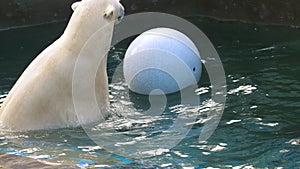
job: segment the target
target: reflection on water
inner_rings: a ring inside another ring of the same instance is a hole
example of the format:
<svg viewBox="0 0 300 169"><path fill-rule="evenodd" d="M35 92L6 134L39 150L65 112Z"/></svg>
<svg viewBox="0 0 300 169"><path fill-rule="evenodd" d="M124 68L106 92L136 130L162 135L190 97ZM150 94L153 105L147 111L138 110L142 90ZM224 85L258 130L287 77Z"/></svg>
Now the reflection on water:
<svg viewBox="0 0 300 169"><path fill-rule="evenodd" d="M91 166L98 167L113 166L191 168L220 167L273 167L296 168L300 166L300 101L300 68L299 63L300 47L300 30L282 27L270 27L227 22L218 22L196 18L189 19L202 29L212 41L219 53L223 63L227 78L228 91L226 107L223 116L217 129L209 140L199 143L198 139L204 124L208 119L206 115L210 108L217 106L210 98L210 92L211 88L207 74L204 70L198 89L194 92L201 97L199 106L190 107L180 104L180 93L169 95L161 100L168 104L159 106L155 115L143 114L151 105L148 97L129 92L121 76L117 78L115 69L121 63L129 41L125 41L117 46L111 51L108 64L110 99L112 116L104 123L98 124L95 129L99 130L114 131L132 138L129 142L120 141L111 146L117 147L126 146L130 147L142 141L148 141L160 134L167 136L169 133L164 132L172 125L174 120L181 114L188 113L199 115L194 121L187 123L183 127L190 127L190 131L184 139L174 148L163 147L142 152L154 156L142 160L126 158L106 151L90 139L82 128L77 128L29 132L0 132L0 151L11 153L54 162L58 162L82 166ZM16 80L25 68L36 55L62 32L65 22L43 26L0 32L1 39L0 70L0 104Z"/></svg>

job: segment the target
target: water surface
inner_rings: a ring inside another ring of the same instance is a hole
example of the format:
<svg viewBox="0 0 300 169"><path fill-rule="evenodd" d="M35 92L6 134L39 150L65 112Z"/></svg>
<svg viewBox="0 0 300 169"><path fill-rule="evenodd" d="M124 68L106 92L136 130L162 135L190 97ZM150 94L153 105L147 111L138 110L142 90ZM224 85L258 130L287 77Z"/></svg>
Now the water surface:
<svg viewBox="0 0 300 169"><path fill-rule="evenodd" d="M76 128L29 132L0 132L0 151L22 155L44 160L81 166L100 167L108 166L167 167L175 168L192 167L198 168L215 167L221 168L237 166L300 168L300 57L300 30L286 27L263 26L230 22L218 22L197 17L187 18L195 24L209 37L219 53L225 70L228 90L226 107L218 128L207 142L199 143L198 138L204 123L200 121L193 126L188 135L174 148L145 159L137 159L126 158L106 151L92 141L80 127ZM65 22L46 25L4 31L0 31L0 92L2 101L25 68L40 52L61 34L65 26ZM122 97L126 92L127 86L121 80L118 82L111 80L116 68L120 64L130 41L124 41L113 48L109 55L108 68L112 109L116 115L118 106L128 108L122 111L141 111L149 108L148 97L129 92L129 97ZM175 107L181 102L178 93L168 97L168 105L163 115L150 122L144 121L134 121L127 125L129 121L108 121L107 124L112 124L112 128L117 128L120 133L124 132L132 137L137 137L143 135L149 136L167 129L175 118L174 113L181 111ZM201 107L208 106L210 99L210 83L206 72L204 69L197 92L201 97Z"/></svg>

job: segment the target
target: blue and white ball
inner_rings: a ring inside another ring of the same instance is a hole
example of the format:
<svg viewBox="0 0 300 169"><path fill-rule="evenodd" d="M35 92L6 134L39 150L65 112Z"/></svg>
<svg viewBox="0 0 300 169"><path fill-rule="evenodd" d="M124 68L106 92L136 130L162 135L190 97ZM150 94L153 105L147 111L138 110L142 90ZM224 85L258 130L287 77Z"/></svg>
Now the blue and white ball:
<svg viewBox="0 0 300 169"><path fill-rule="evenodd" d="M134 92L147 95L152 94L168 94L173 93L192 85L198 82L201 76L202 68L200 54L193 42L184 34L176 30L168 28L156 28L147 31L138 36L130 45L125 55L123 68L124 72L125 81L128 85L129 89ZM154 91L160 91L155 93Z"/></svg>

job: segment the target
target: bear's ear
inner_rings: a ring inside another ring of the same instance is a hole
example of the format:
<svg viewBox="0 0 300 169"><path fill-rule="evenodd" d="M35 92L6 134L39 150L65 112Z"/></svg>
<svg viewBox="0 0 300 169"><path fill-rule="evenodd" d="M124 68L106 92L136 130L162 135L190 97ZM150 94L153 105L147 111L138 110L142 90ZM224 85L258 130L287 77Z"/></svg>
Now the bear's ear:
<svg viewBox="0 0 300 169"><path fill-rule="evenodd" d="M110 5L107 7L106 8L104 11L104 17L108 18L112 16L114 12L114 7Z"/></svg>
<svg viewBox="0 0 300 169"><path fill-rule="evenodd" d="M80 0L79 2L76 2L71 5L72 10L75 11L75 10L78 6L80 4Z"/></svg>

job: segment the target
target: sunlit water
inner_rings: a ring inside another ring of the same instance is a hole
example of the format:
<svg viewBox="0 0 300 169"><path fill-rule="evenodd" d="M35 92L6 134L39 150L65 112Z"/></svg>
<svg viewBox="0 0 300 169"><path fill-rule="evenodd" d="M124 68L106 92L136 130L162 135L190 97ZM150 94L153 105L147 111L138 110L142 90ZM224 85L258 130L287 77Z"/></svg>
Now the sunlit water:
<svg viewBox="0 0 300 169"><path fill-rule="evenodd" d="M296 168L300 167L300 61L300 30L284 27L274 27L245 24L233 22L219 22L197 18L188 18L195 24L211 39L221 58L226 73L227 87L227 98L226 107L218 127L210 139L205 142L199 143L198 138L206 118L205 114L208 109L214 107L210 99L210 92L211 88L207 73L204 69L199 85L199 89L194 92L202 97L198 107L188 107L180 104L180 93L167 96L168 101L165 110L160 114L150 117L144 116L140 118L123 118L122 113L138 113L147 110L150 106L148 97L129 92L122 76L115 70L121 63L130 40L124 41L113 48L109 55L108 64L109 85L112 116L104 123L98 125L96 129L111 129L132 138L145 139L160 134L165 137L168 133L162 132L169 128L179 113L193 112L199 116L188 134L178 145L171 149L163 149L155 152L154 156L143 159L134 159L117 155L104 150L101 146L96 144L87 136L82 128L76 128L30 132L0 132L0 151L7 152L49 161L89 167L122 166L133 167L167 167L172 168L241 167L249 166L258 167L273 167ZM4 31L0 31L0 103L4 100L12 86L26 67L37 54L54 40L63 30L66 23L57 23L48 25Z"/></svg>

